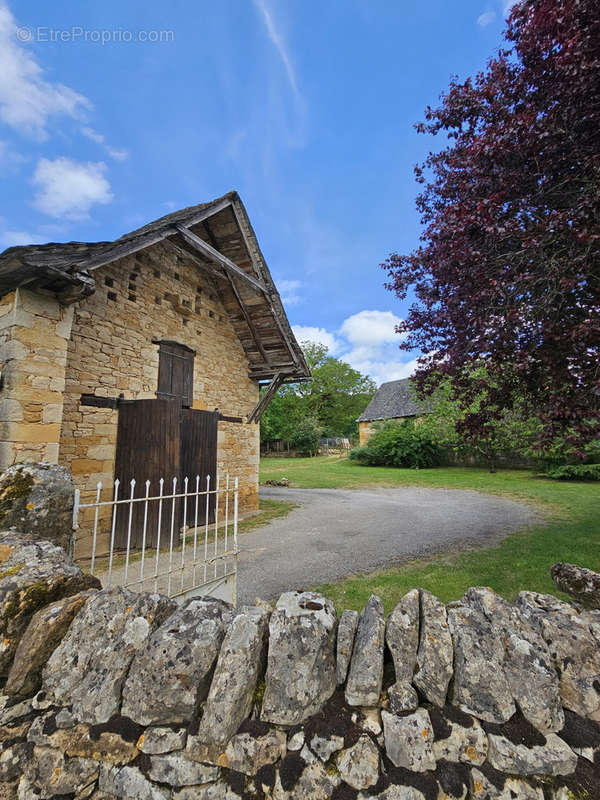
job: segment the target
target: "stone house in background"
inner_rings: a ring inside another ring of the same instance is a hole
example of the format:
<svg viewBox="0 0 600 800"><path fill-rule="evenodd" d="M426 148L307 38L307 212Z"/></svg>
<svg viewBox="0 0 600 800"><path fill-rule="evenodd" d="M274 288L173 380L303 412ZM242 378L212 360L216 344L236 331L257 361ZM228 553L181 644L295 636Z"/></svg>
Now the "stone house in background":
<svg viewBox="0 0 600 800"><path fill-rule="evenodd" d="M99 480L109 487L114 479L143 481L219 473L240 477L240 509L255 509L258 502L259 420L271 397L284 381L306 378L310 373L296 341L244 207L236 191L216 200L171 213L114 241L91 243L76 242L12 247L0 254L0 469L19 462L47 461L69 467L83 498L93 493ZM259 400L260 385L269 386Z"/></svg>
<svg viewBox="0 0 600 800"><path fill-rule="evenodd" d="M382 383L365 410L358 419L359 429L359 442L361 446L365 445L375 430L374 423L390 420L401 420L420 416L428 411L425 406L415 398L410 385L410 377L398 380Z"/></svg>

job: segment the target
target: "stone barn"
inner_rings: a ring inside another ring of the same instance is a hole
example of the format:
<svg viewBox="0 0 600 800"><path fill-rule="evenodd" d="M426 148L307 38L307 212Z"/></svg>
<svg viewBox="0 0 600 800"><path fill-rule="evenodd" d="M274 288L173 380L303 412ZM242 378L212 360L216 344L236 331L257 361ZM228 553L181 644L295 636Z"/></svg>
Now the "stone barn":
<svg viewBox="0 0 600 800"><path fill-rule="evenodd" d="M365 410L358 419L359 431L359 442L361 446L365 445L375 430L374 423L390 420L401 420L420 416L428 412L426 407L416 399L410 385L410 377L381 384Z"/></svg>
<svg viewBox="0 0 600 800"><path fill-rule="evenodd" d="M310 375L239 194L232 191L218 200L176 211L112 241L92 243L77 242L12 247L0 254L0 468L23 462L45 461L69 467L83 497L94 492L99 481L109 487L115 479L143 481L220 473L239 477L241 510L258 508L259 418L281 383ZM269 387L260 398L260 386Z"/></svg>

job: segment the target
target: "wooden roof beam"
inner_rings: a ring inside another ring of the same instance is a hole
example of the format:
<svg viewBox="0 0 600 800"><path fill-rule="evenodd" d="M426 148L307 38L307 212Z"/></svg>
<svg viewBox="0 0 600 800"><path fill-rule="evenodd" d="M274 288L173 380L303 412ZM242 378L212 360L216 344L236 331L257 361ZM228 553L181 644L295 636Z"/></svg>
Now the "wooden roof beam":
<svg viewBox="0 0 600 800"><path fill-rule="evenodd" d="M280 372L277 372L271 381L266 390L259 400L258 404L254 408L247 418L247 423L258 423L271 400L283 382L284 379Z"/></svg>
<svg viewBox="0 0 600 800"><path fill-rule="evenodd" d="M189 259L199 267L207 272L212 276L218 278L222 281L227 281L227 276L214 268L213 266L189 251L181 247L170 239L164 239L164 244L171 248L180 257L184 259Z"/></svg>
<svg viewBox="0 0 600 800"><path fill-rule="evenodd" d="M257 330L245 304L230 273L226 272L226 276L229 282L230 286L256 346L265 362L269 363L269 357L263 346ZM217 250L217 243L207 219L203 221L203 225L206 232L214 249Z"/></svg>
<svg viewBox="0 0 600 800"><path fill-rule="evenodd" d="M210 245L187 228L177 223L175 230L182 235L186 242L208 259L218 264L230 274L234 275L244 281L254 289L261 292L267 297L269 296L267 288L259 281L249 275Z"/></svg>

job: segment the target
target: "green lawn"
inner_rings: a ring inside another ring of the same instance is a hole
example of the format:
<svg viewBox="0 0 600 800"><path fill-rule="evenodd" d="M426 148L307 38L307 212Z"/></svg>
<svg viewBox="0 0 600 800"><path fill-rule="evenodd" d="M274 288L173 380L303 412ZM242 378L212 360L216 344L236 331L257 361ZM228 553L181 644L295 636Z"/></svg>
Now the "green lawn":
<svg viewBox="0 0 600 800"><path fill-rule="evenodd" d="M571 561L600 571L600 484L594 483L557 482L537 477L524 470L503 470L491 475L485 469L460 467L414 470L360 466L348 460L334 457L295 459L266 458L261 461L261 481L287 477L293 486L304 488L356 488L374 486L392 487L406 485L475 490L530 502L544 518L543 523L507 536L497 547L471 550L407 563L396 568L365 575L353 576L339 583L315 587L333 599L338 607L361 609L371 592L380 595L388 612L408 589L418 587L429 589L446 602L460 598L468 586L488 585L508 599L514 599L520 590L527 589L556 594L556 589L549 574L549 568L555 561Z"/></svg>

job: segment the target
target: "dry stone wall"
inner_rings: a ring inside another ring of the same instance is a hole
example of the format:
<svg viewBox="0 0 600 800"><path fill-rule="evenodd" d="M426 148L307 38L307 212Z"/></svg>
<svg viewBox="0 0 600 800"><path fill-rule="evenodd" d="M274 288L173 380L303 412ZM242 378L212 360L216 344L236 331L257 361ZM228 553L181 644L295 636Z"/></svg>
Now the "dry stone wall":
<svg viewBox="0 0 600 800"><path fill-rule="evenodd" d="M445 606L429 592L413 589L386 618L379 598L371 597L360 615L346 610L339 617L329 599L309 591L286 592L273 607L261 602L236 609L214 598L196 598L179 607L161 595L135 594L119 587L101 590L56 545L10 531L0 535L0 798L92 800L376 800L589 800L600 796L600 612L586 595L587 607L526 591L512 605L482 586L470 589L459 602ZM572 568L567 573L577 586L597 579L587 571L578 577Z"/></svg>

